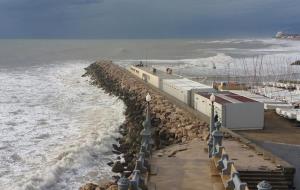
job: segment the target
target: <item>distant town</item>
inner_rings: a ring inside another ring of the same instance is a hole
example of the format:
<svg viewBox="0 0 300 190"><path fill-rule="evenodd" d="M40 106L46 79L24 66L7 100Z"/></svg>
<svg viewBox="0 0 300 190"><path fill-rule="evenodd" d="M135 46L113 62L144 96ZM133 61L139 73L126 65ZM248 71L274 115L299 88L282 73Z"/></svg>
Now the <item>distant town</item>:
<svg viewBox="0 0 300 190"><path fill-rule="evenodd" d="M296 40L300 40L300 34L292 34L281 32L277 32L275 36L275 38L280 39L289 39Z"/></svg>

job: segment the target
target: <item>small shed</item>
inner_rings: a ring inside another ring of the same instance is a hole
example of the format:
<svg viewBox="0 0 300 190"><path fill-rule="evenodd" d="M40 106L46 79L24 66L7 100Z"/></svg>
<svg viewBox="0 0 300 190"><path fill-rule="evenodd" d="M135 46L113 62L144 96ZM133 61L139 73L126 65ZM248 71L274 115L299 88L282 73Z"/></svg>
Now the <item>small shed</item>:
<svg viewBox="0 0 300 190"><path fill-rule="evenodd" d="M262 129L264 125L264 104L255 100L229 92L219 92L214 94L216 98L214 103L215 107L215 114L218 114L219 119L223 126L230 129L239 130ZM211 103L210 99L211 93L196 92L194 98L194 108L205 115L210 116L211 112Z"/></svg>
<svg viewBox="0 0 300 190"><path fill-rule="evenodd" d="M186 78L183 78L179 79L163 79L162 82L162 90L172 96L192 107L193 107L194 103L193 102L194 100L193 95L194 97L194 92L214 92L216 91L213 87L196 82Z"/></svg>

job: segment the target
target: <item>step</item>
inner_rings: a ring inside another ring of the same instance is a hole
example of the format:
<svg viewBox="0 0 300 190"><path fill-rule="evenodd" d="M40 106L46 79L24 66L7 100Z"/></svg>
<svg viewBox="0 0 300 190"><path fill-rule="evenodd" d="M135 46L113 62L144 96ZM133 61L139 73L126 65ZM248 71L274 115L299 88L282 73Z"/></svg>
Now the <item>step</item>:
<svg viewBox="0 0 300 190"><path fill-rule="evenodd" d="M240 176L240 178L247 179L257 179L266 178L272 180L282 180L289 181L283 176L265 176L261 177L257 176Z"/></svg>
<svg viewBox="0 0 300 190"><path fill-rule="evenodd" d="M240 171L239 169L239 173L242 174L246 174L244 173L249 174L253 174L251 173L260 174L283 174L283 172L281 171L258 171L248 170L250 171L244 170Z"/></svg>
<svg viewBox="0 0 300 190"><path fill-rule="evenodd" d="M240 174L241 177L252 177L250 176L259 177L280 177L285 178L287 177L283 175L273 174Z"/></svg>
<svg viewBox="0 0 300 190"><path fill-rule="evenodd" d="M268 182L272 185L290 185L293 184L287 181L272 181L268 180ZM242 180L242 181L247 183L248 184L252 183L253 184L258 184L258 183L262 181L260 180Z"/></svg>
<svg viewBox="0 0 300 190"><path fill-rule="evenodd" d="M272 190L279 189L289 189L289 186L285 185L274 185L270 184L272 185ZM247 184L247 186L251 189L257 189L257 184Z"/></svg>

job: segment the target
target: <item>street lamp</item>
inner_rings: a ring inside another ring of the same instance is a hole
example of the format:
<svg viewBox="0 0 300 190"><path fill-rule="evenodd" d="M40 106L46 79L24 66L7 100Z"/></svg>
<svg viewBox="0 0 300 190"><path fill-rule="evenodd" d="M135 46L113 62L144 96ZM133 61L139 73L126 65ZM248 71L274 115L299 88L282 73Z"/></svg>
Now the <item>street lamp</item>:
<svg viewBox="0 0 300 190"><path fill-rule="evenodd" d="M213 139L212 134L215 127L213 126L215 125L214 120L214 105L215 99L216 99L214 94L212 93L210 97L211 105L211 113L210 128L210 137L208 141L208 150L210 159L212 157L213 149Z"/></svg>
<svg viewBox="0 0 300 190"><path fill-rule="evenodd" d="M147 93L146 98L147 103L149 103L151 101L151 97L149 93Z"/></svg>
<svg viewBox="0 0 300 190"><path fill-rule="evenodd" d="M149 113L150 109L150 105L151 97L149 93L148 92L146 96L147 108L147 116Z"/></svg>
<svg viewBox="0 0 300 190"><path fill-rule="evenodd" d="M147 108L147 113L146 117L150 118L150 105L151 97L149 93L148 92L146 96Z"/></svg>
<svg viewBox="0 0 300 190"><path fill-rule="evenodd" d="M212 103L215 102L215 96L213 92L210 97L210 100Z"/></svg>
<svg viewBox="0 0 300 190"><path fill-rule="evenodd" d="M152 135L151 125L150 110L150 105L151 97L149 93L147 93L146 97L147 107L146 118L144 122L143 120L143 124L142 124L144 128L141 132L142 140L141 150L147 155L151 155L151 148L153 144Z"/></svg>
<svg viewBox="0 0 300 190"><path fill-rule="evenodd" d="M211 135L214 129L214 123L215 125L214 116L214 103L216 98L213 92L210 97L211 105L211 113L210 128L210 133Z"/></svg>

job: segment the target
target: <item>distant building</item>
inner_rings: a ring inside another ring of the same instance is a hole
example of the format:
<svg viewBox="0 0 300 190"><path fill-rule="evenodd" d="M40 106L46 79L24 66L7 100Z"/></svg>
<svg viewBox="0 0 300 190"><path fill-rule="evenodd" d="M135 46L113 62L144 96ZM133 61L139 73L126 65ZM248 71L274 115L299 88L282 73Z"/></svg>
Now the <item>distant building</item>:
<svg viewBox="0 0 300 190"><path fill-rule="evenodd" d="M290 34L282 32L277 32L275 36L275 38L280 39L289 39L296 40L300 40L300 34Z"/></svg>
<svg viewBox="0 0 300 190"><path fill-rule="evenodd" d="M284 36L284 33L282 32L277 32L275 36L276 38L280 38Z"/></svg>
<svg viewBox="0 0 300 190"><path fill-rule="evenodd" d="M249 87L245 84L236 82L213 82L213 87L218 90L222 91L225 90L247 90L248 88Z"/></svg>

